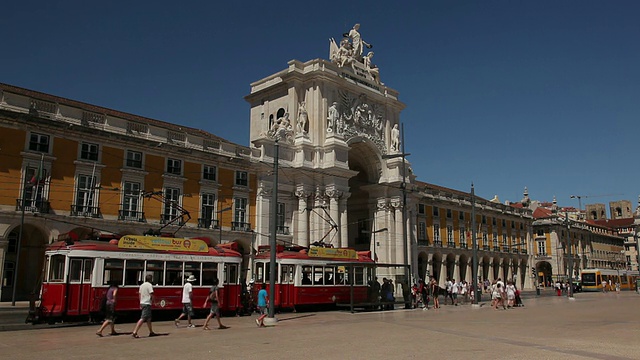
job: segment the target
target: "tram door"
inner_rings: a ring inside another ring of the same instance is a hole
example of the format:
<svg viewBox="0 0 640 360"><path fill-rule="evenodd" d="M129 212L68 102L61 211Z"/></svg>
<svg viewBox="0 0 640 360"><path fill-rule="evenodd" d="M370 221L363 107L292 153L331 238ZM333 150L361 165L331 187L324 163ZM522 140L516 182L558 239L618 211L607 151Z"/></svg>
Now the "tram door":
<svg viewBox="0 0 640 360"><path fill-rule="evenodd" d="M281 269L280 274L281 274L280 283L280 306L288 308L294 306L294 285L295 265L281 265Z"/></svg>
<svg viewBox="0 0 640 360"><path fill-rule="evenodd" d="M84 315L89 314L91 290L91 278L93 267L93 259L75 258L71 258L70 261L69 274L67 290L67 315Z"/></svg>

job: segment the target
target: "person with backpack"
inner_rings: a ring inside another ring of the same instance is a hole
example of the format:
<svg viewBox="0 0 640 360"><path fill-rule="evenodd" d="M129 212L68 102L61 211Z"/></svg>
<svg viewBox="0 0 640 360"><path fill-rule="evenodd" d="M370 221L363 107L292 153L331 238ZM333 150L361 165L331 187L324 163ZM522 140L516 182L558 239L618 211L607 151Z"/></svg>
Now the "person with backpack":
<svg viewBox="0 0 640 360"><path fill-rule="evenodd" d="M115 312L116 298L118 290L118 285L115 281L111 281L110 286L107 291L103 300L104 304L105 319L101 327L96 333L97 336L102 337L102 333L105 328L110 325L111 330L110 335L117 335L114 324L115 320Z"/></svg>
<svg viewBox="0 0 640 360"><path fill-rule="evenodd" d="M209 322L213 316L215 316L219 325L218 329L225 329L229 328L221 323L219 309L221 302L219 296L219 288L218 290L219 279L215 278L213 281L213 285L210 290L209 294L205 300L203 307L206 307L210 301L210 312L205 321L203 326L203 330L211 330L208 326Z"/></svg>

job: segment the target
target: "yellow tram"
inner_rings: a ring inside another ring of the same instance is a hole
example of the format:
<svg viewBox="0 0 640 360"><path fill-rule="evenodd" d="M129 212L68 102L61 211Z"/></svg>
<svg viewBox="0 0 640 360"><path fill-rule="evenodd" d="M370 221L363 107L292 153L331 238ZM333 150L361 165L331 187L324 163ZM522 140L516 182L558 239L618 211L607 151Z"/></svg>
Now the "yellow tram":
<svg viewBox="0 0 640 360"><path fill-rule="evenodd" d="M585 269L581 271L581 279L582 291L615 291L615 284L619 282L621 290L636 290L636 282L639 273L638 271L606 269Z"/></svg>

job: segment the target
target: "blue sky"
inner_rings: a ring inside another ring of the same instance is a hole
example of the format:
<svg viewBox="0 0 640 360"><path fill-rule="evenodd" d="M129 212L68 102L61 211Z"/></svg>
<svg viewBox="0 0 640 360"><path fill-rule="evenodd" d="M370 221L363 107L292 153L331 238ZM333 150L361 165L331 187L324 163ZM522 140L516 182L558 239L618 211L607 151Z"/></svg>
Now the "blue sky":
<svg viewBox="0 0 640 360"><path fill-rule="evenodd" d="M640 1L374 1L268 2L261 1L227 2L112 1L106 2L78 1L50 2L25 0L0 6L0 26L3 46L0 55L0 82L204 130L243 145L249 145L249 105L242 98L250 92L250 83L286 68L287 61L328 58L328 38L338 38L358 21L363 38L374 46L382 82L400 92L400 98L407 106L400 116L405 125L406 151L419 180L464 191L474 182L478 195L490 199L496 194L503 200L519 201L526 185L533 199L551 201L555 194L561 206L579 206L569 195L594 196L583 200L581 204L628 199L636 206L640 168L634 155L640 135Z"/></svg>

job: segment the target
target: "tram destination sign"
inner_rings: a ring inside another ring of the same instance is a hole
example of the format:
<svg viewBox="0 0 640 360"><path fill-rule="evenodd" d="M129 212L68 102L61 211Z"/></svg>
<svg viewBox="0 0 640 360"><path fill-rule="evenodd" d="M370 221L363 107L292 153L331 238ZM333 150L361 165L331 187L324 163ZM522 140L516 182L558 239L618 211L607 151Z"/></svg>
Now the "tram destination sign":
<svg viewBox="0 0 640 360"><path fill-rule="evenodd" d="M119 239L118 243L118 247L124 249L154 250L165 251L199 252L208 253L208 246L203 240L195 239L172 238L168 237L136 236L128 235Z"/></svg>
<svg viewBox="0 0 640 360"><path fill-rule="evenodd" d="M357 252L352 249L331 248L315 247L311 247L308 252L308 256L311 257L328 258L341 259L358 260Z"/></svg>

